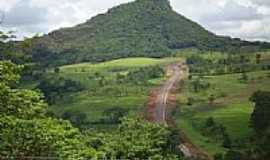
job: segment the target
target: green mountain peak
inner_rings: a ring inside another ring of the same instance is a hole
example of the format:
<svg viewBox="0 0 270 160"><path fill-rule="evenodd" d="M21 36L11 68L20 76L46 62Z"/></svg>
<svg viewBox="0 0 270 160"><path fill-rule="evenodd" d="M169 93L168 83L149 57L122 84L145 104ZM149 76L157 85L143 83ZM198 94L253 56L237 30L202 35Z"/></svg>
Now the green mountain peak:
<svg viewBox="0 0 270 160"><path fill-rule="evenodd" d="M148 4L146 3L150 4L160 7L162 7L171 8L169 0L137 0L138 3L143 3Z"/></svg>
<svg viewBox="0 0 270 160"><path fill-rule="evenodd" d="M173 11L168 0L137 0L137 1L117 6L109 10L107 13L98 15L89 20L85 23L69 28L60 29L40 38L36 42L36 53L37 61L45 61L61 63L75 63L85 61L103 61L117 58L145 56L148 57L161 57L168 56L172 53L181 49L189 48L208 49L223 49L230 46L239 46L240 40L234 40L228 37L220 37L208 31L196 23ZM39 53L46 50L46 55ZM43 49L38 48L43 47Z"/></svg>

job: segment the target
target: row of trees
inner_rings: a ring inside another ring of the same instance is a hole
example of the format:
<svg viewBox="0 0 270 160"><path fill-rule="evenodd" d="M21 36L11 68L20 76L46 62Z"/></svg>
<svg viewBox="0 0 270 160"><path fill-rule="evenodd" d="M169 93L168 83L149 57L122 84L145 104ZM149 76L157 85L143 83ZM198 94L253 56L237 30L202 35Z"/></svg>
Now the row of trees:
<svg viewBox="0 0 270 160"><path fill-rule="evenodd" d="M117 75L116 79L117 83L121 84L122 83L127 83L142 84L148 84L148 80L162 77L163 75L164 77L165 72L163 68L159 66L148 66L150 67L145 67L134 70L130 72L126 75L118 74Z"/></svg>
<svg viewBox="0 0 270 160"><path fill-rule="evenodd" d="M188 57L186 61L189 66L191 74L192 73L201 74L206 75L204 74L211 75L215 75L233 73L241 73L250 71L263 70L268 70L270 69L270 65L267 63L263 63L261 59L262 55L260 54L254 54L254 58L256 62L252 62L251 57L248 55L229 55L223 58L217 58L213 59L204 57L200 55L193 55L189 57Z"/></svg>
<svg viewBox="0 0 270 160"><path fill-rule="evenodd" d="M88 119L88 115L85 113L81 111L77 110L68 110L61 114L60 118L70 121L74 126L81 129L82 130L86 130L92 127L91 125L96 124L115 125L117 125L121 123L122 119L128 115L129 110L121 107L113 107L103 111L102 116L99 120L92 122Z"/></svg>
<svg viewBox="0 0 270 160"><path fill-rule="evenodd" d="M37 87L37 88L41 90L45 97L46 101L50 104L54 104L57 100L58 99L62 98L66 93L77 92L84 90L84 87L80 82L74 81L70 79L66 79L62 77L56 76L58 75L52 75L54 76L49 76L42 79L39 83Z"/></svg>

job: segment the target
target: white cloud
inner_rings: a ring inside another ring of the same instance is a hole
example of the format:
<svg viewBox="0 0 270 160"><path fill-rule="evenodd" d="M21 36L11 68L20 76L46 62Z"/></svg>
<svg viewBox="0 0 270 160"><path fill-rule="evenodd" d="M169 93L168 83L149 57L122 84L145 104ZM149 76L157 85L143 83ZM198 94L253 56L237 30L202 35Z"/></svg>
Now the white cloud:
<svg viewBox="0 0 270 160"><path fill-rule="evenodd" d="M270 41L270 31L268 26L270 26L270 0L170 0L174 10L201 24L208 29L218 34L242 38L252 40L260 39L264 40L266 39ZM14 27L23 35L29 35L38 32L42 32L46 33L53 30L63 27L69 27L84 22L99 13L104 13L110 8L119 4L133 1L135 0L55 0L0 0L0 10L5 11L8 19L6 21L6 26L10 27ZM27 8L23 10L22 8Z"/></svg>
<svg viewBox="0 0 270 160"><path fill-rule="evenodd" d="M21 0L7 0L9 1L5 0L0 0L0 5L1 3L0 8L0 10L7 11L13 6L17 4L15 3L17 3Z"/></svg>
<svg viewBox="0 0 270 160"><path fill-rule="evenodd" d="M270 31L268 26L270 26L269 18L270 16L270 8L266 5L269 0L259 0L259 3L253 3L258 0L180 0L176 1L172 0L173 8L178 12L198 22L208 29L220 35L228 35L234 37L238 37L249 40L266 40L270 41Z"/></svg>

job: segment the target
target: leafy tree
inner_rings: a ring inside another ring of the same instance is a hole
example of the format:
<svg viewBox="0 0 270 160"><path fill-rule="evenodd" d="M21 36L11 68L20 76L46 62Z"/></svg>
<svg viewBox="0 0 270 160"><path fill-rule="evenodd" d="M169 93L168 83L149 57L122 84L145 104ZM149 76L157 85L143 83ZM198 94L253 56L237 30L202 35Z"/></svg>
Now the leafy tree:
<svg viewBox="0 0 270 160"><path fill-rule="evenodd" d="M263 135L259 136L257 136L255 137L256 141L257 149L258 160L263 159L268 159L270 156L270 127L265 131L264 131Z"/></svg>
<svg viewBox="0 0 270 160"><path fill-rule="evenodd" d="M178 146L180 142L179 137L179 133L167 127L154 124L144 121L140 119L129 119L125 118L122 122L117 130L111 134L97 134L97 136L90 134L88 140L88 144L98 150L104 152L103 158L114 159L181 159L181 157L177 151L179 151Z"/></svg>
<svg viewBox="0 0 270 160"><path fill-rule="evenodd" d="M46 117L47 113L47 105L41 100L42 98L39 93L29 90L15 88L10 85L16 83L19 79L20 68L9 61L5 61L0 63L0 117L0 159L20 159L24 160L29 159L33 159L33 157L48 158L52 157L56 158L71 159L76 159L93 158L97 155L95 150L86 146L82 140L81 135L78 130L72 127L69 122Z"/></svg>
<svg viewBox="0 0 270 160"><path fill-rule="evenodd" d="M222 143L223 147L227 148L231 148L232 146L232 142L228 134L225 134L224 136L223 145Z"/></svg>
<svg viewBox="0 0 270 160"><path fill-rule="evenodd" d="M223 154L219 153L218 153L214 155L214 160L224 160Z"/></svg>
<svg viewBox="0 0 270 160"><path fill-rule="evenodd" d="M60 72L60 68L59 67L55 67L54 70L55 73L59 73Z"/></svg>
<svg viewBox="0 0 270 160"><path fill-rule="evenodd" d="M162 67L158 66L148 66L150 67L145 67L134 70L129 72L127 76L125 77L124 81L128 83L134 83L140 85L144 85L148 83L148 80L162 77L165 73Z"/></svg>
<svg viewBox="0 0 270 160"><path fill-rule="evenodd" d="M256 160L264 159L268 159L270 155L270 92L266 91L257 91L251 96L250 100L255 103L255 107L254 111L251 116L251 125L257 134L253 137L255 141L256 147L255 153L253 153L257 156Z"/></svg>
<svg viewBox="0 0 270 160"><path fill-rule="evenodd" d="M208 99L210 104L213 105L214 102L216 98L214 95L210 95Z"/></svg>
<svg viewBox="0 0 270 160"><path fill-rule="evenodd" d="M187 101L187 105L192 106L194 104L195 100L193 97L188 97Z"/></svg>
<svg viewBox="0 0 270 160"><path fill-rule="evenodd" d="M191 82L191 86L194 92L197 92L195 93L202 91L200 90L206 89L210 87L210 84L207 82L203 81L201 77L196 77L198 78L193 78L193 80Z"/></svg>
<svg viewBox="0 0 270 160"><path fill-rule="evenodd" d="M65 111L61 116L61 118L65 120L69 120L73 125L80 128L87 123L87 115L85 113L77 111Z"/></svg>
<svg viewBox="0 0 270 160"><path fill-rule="evenodd" d="M27 160L28 159L36 159L32 157L44 158L65 159L77 159L92 158L95 154L95 150L87 147L82 142L82 138L78 130L72 127L69 123L65 121L61 121L53 119L33 119L29 120L19 119L18 118L11 116L0 117L0 139L1 143L0 148L0 158L17 159Z"/></svg>
<svg viewBox="0 0 270 160"><path fill-rule="evenodd" d="M9 61L0 61L0 82L3 84L7 85L11 83L16 82L18 81L20 77L19 74L21 72L22 68L22 66L18 66L14 64Z"/></svg>
<svg viewBox="0 0 270 160"><path fill-rule="evenodd" d="M200 79L196 78L198 79L192 81L191 83L192 85L193 91L197 93L198 91L199 93L200 85Z"/></svg>
<svg viewBox="0 0 270 160"><path fill-rule="evenodd" d="M242 160L242 154L241 153L237 151L229 150L225 155L224 160Z"/></svg>
<svg viewBox="0 0 270 160"><path fill-rule="evenodd" d="M1 61L0 64L0 113L7 116L13 115L19 118L39 117L43 117L46 109L46 105L41 99L41 98L40 94L30 90L25 90L21 89L21 90L11 88L11 85L17 82L20 78L19 74L21 70L22 66L17 66L9 61Z"/></svg>
<svg viewBox="0 0 270 160"><path fill-rule="evenodd" d="M113 107L115 108L111 108L104 111L103 114L104 118L102 120L103 122L108 123L115 124L120 123L122 118L126 116L127 116L128 112L128 110L120 107Z"/></svg>
<svg viewBox="0 0 270 160"><path fill-rule="evenodd" d="M207 118L205 123L205 127L211 127L215 126L216 123L215 122L213 117L208 117L210 118Z"/></svg>
<svg viewBox="0 0 270 160"><path fill-rule="evenodd" d="M57 99L63 97L65 93L76 92L82 91L85 88L79 82L71 80L72 79L65 79L62 77L54 76L50 76L41 80L37 87L39 89L44 93L45 98L49 104L54 104Z"/></svg>
<svg viewBox="0 0 270 160"><path fill-rule="evenodd" d="M243 72L242 74L241 72L241 76L239 80L243 82L247 82L249 78L246 72Z"/></svg>
<svg viewBox="0 0 270 160"><path fill-rule="evenodd" d="M210 118L207 118L204 125L202 129L202 134L204 135L212 138L218 142L221 142L223 146L223 147L227 148L231 148L232 144L232 142L228 134L227 133L226 128L221 124L215 121L213 117L208 117Z"/></svg>
<svg viewBox="0 0 270 160"><path fill-rule="evenodd" d="M251 125L255 130L258 133L263 133L269 126L270 128L270 92L266 91L257 91L251 96L250 100L255 103L255 108L253 114L252 112L251 121Z"/></svg>
<svg viewBox="0 0 270 160"><path fill-rule="evenodd" d="M257 54L256 55L256 64L260 64L261 62L262 55L259 53Z"/></svg>

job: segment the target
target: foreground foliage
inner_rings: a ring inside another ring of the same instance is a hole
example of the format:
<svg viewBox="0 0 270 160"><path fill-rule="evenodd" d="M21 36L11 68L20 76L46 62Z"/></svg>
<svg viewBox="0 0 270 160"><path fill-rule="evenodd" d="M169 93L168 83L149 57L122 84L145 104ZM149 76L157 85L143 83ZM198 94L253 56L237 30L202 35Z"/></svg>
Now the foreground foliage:
<svg viewBox="0 0 270 160"><path fill-rule="evenodd" d="M41 95L38 93L30 90L16 89L16 87L12 87L16 81L20 79L19 73L21 68L9 62L3 61L5 62L0 62L0 80L1 78L0 87L0 141L1 141L0 148L0 158L2 159L6 158L11 159L27 159L35 157L55 157L69 159L76 159L91 158L95 157L95 150L88 147L81 140L82 136L78 129L72 127L70 123L66 121L61 121L53 118L49 118L46 116L47 112L47 104L43 102Z"/></svg>
<svg viewBox="0 0 270 160"><path fill-rule="evenodd" d="M103 157L111 159L181 159L181 154L179 153L178 146L180 142L179 134L177 131L170 128L149 123L144 121L140 119L128 119L124 118L118 128L118 129L111 134L105 133L92 134L88 134L88 144L92 147L103 152L104 153Z"/></svg>

